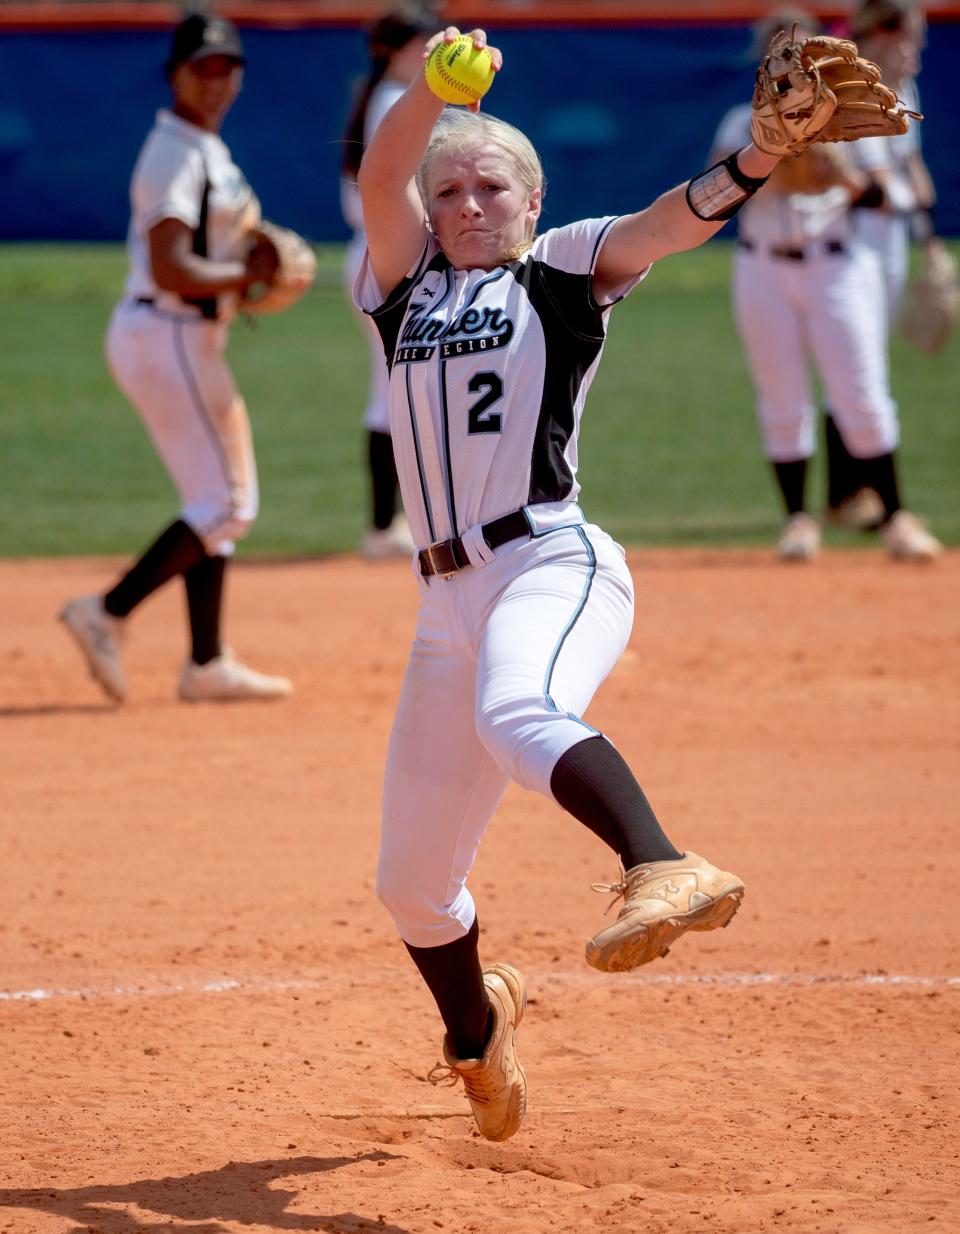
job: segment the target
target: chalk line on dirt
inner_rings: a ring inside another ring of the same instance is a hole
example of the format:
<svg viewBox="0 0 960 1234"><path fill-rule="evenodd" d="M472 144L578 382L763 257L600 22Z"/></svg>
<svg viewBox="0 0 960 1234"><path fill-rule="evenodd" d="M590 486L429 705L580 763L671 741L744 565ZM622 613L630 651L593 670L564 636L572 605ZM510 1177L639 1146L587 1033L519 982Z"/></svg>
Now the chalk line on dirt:
<svg viewBox="0 0 960 1234"><path fill-rule="evenodd" d="M392 970L367 974L366 979L336 975L323 979L274 980L254 977L185 981L168 984L134 984L71 989L61 988L40 988L0 991L0 1002L37 1002L74 999L85 1000L128 999L216 994L233 992L265 994L319 991L343 984L354 988L369 985L382 986L383 978L394 974ZM753 988L760 987L806 988L828 986L869 989L913 989L960 988L960 975L752 973L745 972L698 974L620 974L617 978L620 982L648 986ZM565 985L602 980L601 976L585 972L551 972L531 973L527 971L528 980Z"/></svg>

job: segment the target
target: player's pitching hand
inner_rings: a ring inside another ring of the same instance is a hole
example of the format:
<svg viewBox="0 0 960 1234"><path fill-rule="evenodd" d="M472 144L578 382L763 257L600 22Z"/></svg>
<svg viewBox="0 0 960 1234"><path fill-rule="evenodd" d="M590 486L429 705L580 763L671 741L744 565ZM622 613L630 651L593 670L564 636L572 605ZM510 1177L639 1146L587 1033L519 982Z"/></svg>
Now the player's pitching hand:
<svg viewBox="0 0 960 1234"><path fill-rule="evenodd" d="M431 37L425 45L422 57L425 65L436 48L442 44L452 44L464 37L470 38L476 51L484 51L489 55L490 67L494 73L499 72L503 64L503 56L499 49L488 45L486 33L483 29L474 29L465 36L457 27L448 26L445 30ZM473 101L462 104L469 110L477 113L480 109L480 99L476 97Z"/></svg>

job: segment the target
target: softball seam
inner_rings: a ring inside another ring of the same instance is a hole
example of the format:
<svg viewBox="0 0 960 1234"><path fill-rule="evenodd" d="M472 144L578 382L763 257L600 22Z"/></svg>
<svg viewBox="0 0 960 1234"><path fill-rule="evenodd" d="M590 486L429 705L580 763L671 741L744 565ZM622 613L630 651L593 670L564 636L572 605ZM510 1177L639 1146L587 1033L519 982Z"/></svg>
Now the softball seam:
<svg viewBox="0 0 960 1234"><path fill-rule="evenodd" d="M474 88L464 84L452 76L444 65L440 56L438 56L435 65L436 74L444 84L454 87L461 92L470 96L471 101L477 101L484 96ZM429 69L429 60L427 66Z"/></svg>

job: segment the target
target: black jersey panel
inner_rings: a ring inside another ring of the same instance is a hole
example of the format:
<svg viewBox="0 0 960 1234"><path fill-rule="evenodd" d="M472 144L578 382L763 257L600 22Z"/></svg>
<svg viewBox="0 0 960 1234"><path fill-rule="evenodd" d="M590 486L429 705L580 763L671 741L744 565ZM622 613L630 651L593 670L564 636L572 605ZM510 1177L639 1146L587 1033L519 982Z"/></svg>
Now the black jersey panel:
<svg viewBox="0 0 960 1234"><path fill-rule="evenodd" d="M388 370L392 372L395 353L400 332L407 310L410 297L415 286L429 270L441 270L449 267L449 263L442 253L436 253L428 264L421 263L412 276L405 278L400 282L381 306L369 314L379 333L383 343Z"/></svg>
<svg viewBox="0 0 960 1234"><path fill-rule="evenodd" d="M529 503L561 501L568 498L573 486L573 476L565 458L565 450L575 430L576 405L584 377L596 360L604 343L603 317L590 296L590 275L571 274L529 259L526 263L513 263L510 270L525 289L542 326L545 344L545 359L543 393L532 444Z"/></svg>

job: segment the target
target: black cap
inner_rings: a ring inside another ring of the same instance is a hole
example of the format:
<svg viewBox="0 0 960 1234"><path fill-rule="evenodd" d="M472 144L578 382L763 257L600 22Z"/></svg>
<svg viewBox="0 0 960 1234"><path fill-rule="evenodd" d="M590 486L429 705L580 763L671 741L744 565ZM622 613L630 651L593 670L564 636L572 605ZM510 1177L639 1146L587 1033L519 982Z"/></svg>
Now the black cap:
<svg viewBox="0 0 960 1234"><path fill-rule="evenodd" d="M170 53L165 66L168 77L182 64L214 55L225 55L240 64L246 63L238 30L231 22L223 18L208 16L204 14L193 14L185 19L174 31Z"/></svg>
<svg viewBox="0 0 960 1234"><path fill-rule="evenodd" d="M401 49L414 39L420 37L424 39L443 30L444 26L431 5L413 3L400 6L382 16L367 27L370 54L374 58L390 59L393 53Z"/></svg>
<svg viewBox="0 0 960 1234"><path fill-rule="evenodd" d="M853 39L859 39L878 31L894 32L905 28L919 17L921 26L923 21L922 13L912 0L862 0L851 19L850 34Z"/></svg>

